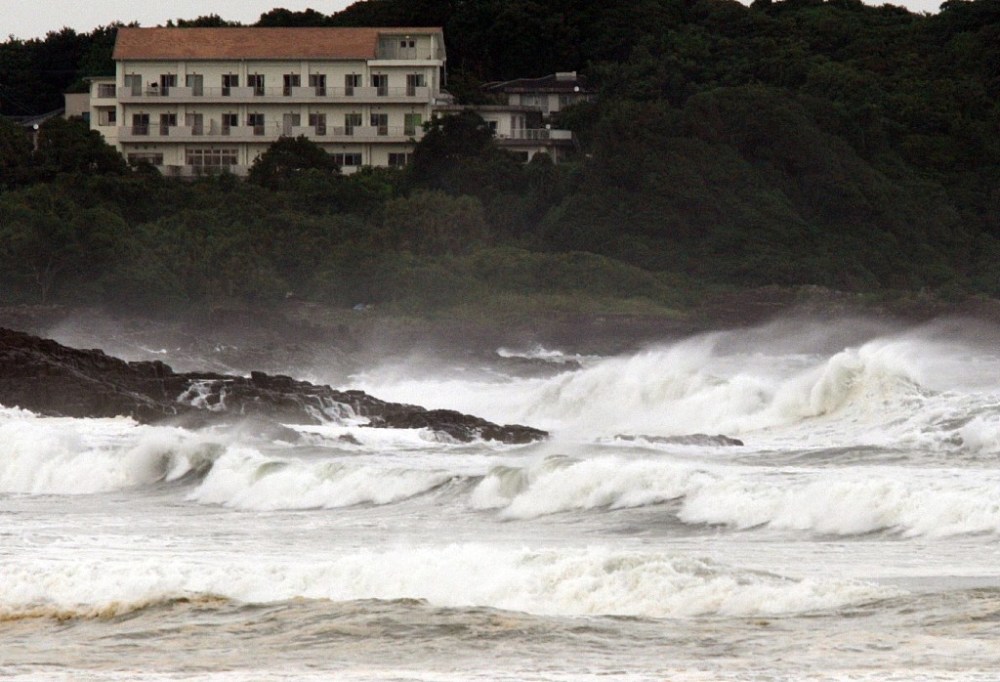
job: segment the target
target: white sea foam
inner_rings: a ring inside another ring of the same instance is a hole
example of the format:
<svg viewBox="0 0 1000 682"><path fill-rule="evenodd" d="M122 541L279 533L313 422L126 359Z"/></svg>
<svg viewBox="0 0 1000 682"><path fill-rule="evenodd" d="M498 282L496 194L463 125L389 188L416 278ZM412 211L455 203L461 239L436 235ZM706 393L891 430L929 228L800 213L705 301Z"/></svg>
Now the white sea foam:
<svg viewBox="0 0 1000 682"><path fill-rule="evenodd" d="M978 416L957 430L965 449L972 452L984 454L1000 454L1000 415L992 415L988 416Z"/></svg>
<svg viewBox="0 0 1000 682"><path fill-rule="evenodd" d="M307 461L266 457L254 449L234 446L218 459L204 480L189 495L189 499L206 504L219 504L234 508L261 510L329 508L350 506L364 503L388 504L429 491L450 480L453 476L446 471L415 469L341 460Z"/></svg>
<svg viewBox="0 0 1000 682"><path fill-rule="evenodd" d="M784 479L779 482L725 478L701 487L686 497L679 515L682 520L691 523L725 524L739 528L759 526L837 535L852 535L891 530L905 536L944 537L965 534L983 533L1000 534L1000 476L995 472L941 472L906 478L904 472L855 471L819 475L806 480Z"/></svg>
<svg viewBox="0 0 1000 682"><path fill-rule="evenodd" d="M710 475L693 467L652 461L628 461L617 458L603 458L579 461L563 457L551 457L524 468L505 466L495 467L472 491L469 502L477 509L498 509L502 518L529 518L565 511L605 507L613 509L645 506L681 497L714 479Z"/></svg>
<svg viewBox="0 0 1000 682"><path fill-rule="evenodd" d="M838 535L854 535L886 530L906 536L942 537L978 533L1000 534L1000 472L993 470L926 471L918 473L906 469L844 468L837 470L773 470L726 466L699 466L684 462L603 457L583 461L556 456L522 467L496 466L470 494L470 505L479 509L495 509L502 519L528 519L555 513L602 508L615 509L645 506L678 499L680 520L690 524L720 524L742 529L758 527Z"/></svg>
<svg viewBox="0 0 1000 682"><path fill-rule="evenodd" d="M211 441L179 429L141 426L128 419L79 420L38 417L30 413L5 411L0 417L0 492L36 494L89 494L116 490L179 478L191 470L200 468L217 453L218 446Z"/></svg>
<svg viewBox="0 0 1000 682"><path fill-rule="evenodd" d="M83 616L102 615L115 605L121 611L183 597L216 596L249 603L265 603L300 598L336 600L421 598L435 605L456 607L485 606L548 615L617 615L647 617L688 617L709 614L739 616L798 613L833 610L898 594L895 589L846 580L794 580L761 573L729 568L703 559L593 548L567 549L507 549L484 544L459 544L439 547L407 547L388 550L341 552L324 559L264 560L202 564L137 561L11 562L5 569L5 578L0 587L0 613L6 618L44 615L48 609L56 616L77 613Z"/></svg>
<svg viewBox="0 0 1000 682"><path fill-rule="evenodd" d="M1000 370L995 359L978 357L972 370L963 363L970 350L913 335L876 339L833 353L801 352L773 355L764 347L736 343L732 335L709 335L625 356L593 361L582 369L553 377L503 381L476 378L414 378L398 370L361 376L364 389L389 399L459 409L502 422L526 423L550 430L560 439L606 438L618 434L673 436L695 433L720 433L744 438L751 447L786 447L790 441L805 447L840 446L849 444L894 445L909 443L945 448L955 443L954 422L998 401L997 387L984 381L981 373Z"/></svg>

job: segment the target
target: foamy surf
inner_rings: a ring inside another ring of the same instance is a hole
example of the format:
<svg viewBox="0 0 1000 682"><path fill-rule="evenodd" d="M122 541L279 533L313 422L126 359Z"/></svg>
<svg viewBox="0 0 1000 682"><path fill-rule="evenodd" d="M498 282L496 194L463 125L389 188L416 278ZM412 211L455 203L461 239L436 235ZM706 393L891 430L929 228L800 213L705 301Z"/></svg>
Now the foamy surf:
<svg viewBox="0 0 1000 682"><path fill-rule="evenodd" d="M801 325L797 323L665 343L634 354L562 363L558 349L530 349L493 360L480 354L447 359L447 371L405 363L365 373L362 387L381 398L477 413L494 421L551 428L553 439L525 447L439 441L423 430L370 429L350 419L292 428L301 436L271 443L260 429L212 429L201 433L115 420L59 420L0 408L0 473L7 487L0 495L0 677L87 679L213 679L358 679L567 680L616 678L770 680L829 679L970 680L997 667L1000 511L1000 357L993 346L929 330L873 335L874 325Z"/></svg>
<svg viewBox="0 0 1000 682"><path fill-rule="evenodd" d="M1000 534L1000 473L995 470L920 471L904 468L866 467L838 468L835 473L825 469L777 469L715 464L697 465L687 461L602 457L583 460L559 456L546 458L521 467L504 465L493 468L470 493L470 505L475 509L494 510L503 519L529 519L562 512L635 508L675 501L677 518L684 523L699 525L724 525L739 529L764 528L846 536L883 531L908 536L942 537L978 533Z"/></svg>
<svg viewBox="0 0 1000 682"><path fill-rule="evenodd" d="M251 448L231 447L214 465L203 481L188 495L188 499L205 504L217 504L238 509L257 510L336 508L367 503L381 505L397 502L432 490L448 482L453 476L446 471L417 469L380 465L369 461L360 463L347 460L305 461L293 459L268 457Z"/></svg>
<svg viewBox="0 0 1000 682"><path fill-rule="evenodd" d="M250 604L277 602L298 598L343 601L363 599L423 599L436 606L455 607L483 606L542 615L577 616L609 615L651 618L680 618L714 614L732 616L798 614L833 610L898 595L900 590L856 581L807 579L797 580L724 566L704 559L645 552L624 552L600 548L578 549L503 549L484 544L463 544L432 548L420 547L338 553L319 561L312 559L204 563L167 566L151 561L118 562L114 561L50 562L32 565L15 562L5 568L5 579L0 589L0 611L5 619L79 613L83 618L123 612L174 599L223 598Z"/></svg>
<svg viewBox="0 0 1000 682"><path fill-rule="evenodd" d="M0 417L0 492L32 494L93 494L175 480L191 472L206 469L222 448L219 444L181 429L141 426L128 419L81 420L39 417L30 413L6 410Z"/></svg>

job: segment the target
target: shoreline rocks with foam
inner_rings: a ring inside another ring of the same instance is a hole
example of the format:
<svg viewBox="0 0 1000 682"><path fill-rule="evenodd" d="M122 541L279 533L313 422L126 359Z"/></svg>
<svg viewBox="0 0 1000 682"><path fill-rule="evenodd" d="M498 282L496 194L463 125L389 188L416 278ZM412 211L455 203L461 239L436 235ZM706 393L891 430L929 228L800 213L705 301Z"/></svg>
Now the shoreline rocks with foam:
<svg viewBox="0 0 1000 682"><path fill-rule="evenodd" d="M382 401L359 390L341 391L280 375L252 372L249 377L214 373L178 373L161 361L126 362L96 349L76 349L18 331L0 328L0 404L27 409L43 415L85 418L127 416L145 424L174 419L192 425L204 425L252 416L280 423L313 424L356 418L368 419L368 426L379 428L425 428L463 443L479 439L519 445L546 438L546 432L523 425L498 425L481 418L451 410L428 410L419 406Z"/></svg>

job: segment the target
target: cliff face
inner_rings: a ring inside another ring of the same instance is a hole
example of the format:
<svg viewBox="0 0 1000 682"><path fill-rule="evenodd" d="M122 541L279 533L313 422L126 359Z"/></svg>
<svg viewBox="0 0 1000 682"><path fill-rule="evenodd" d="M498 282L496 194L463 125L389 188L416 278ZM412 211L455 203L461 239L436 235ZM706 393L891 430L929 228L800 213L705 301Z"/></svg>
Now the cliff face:
<svg viewBox="0 0 1000 682"><path fill-rule="evenodd" d="M248 377L211 373L176 373L163 362L126 362L97 350L74 349L49 340L0 327L0 404L27 409L43 415L77 417L103 417L128 416L146 424L173 418L198 425L250 416L291 424L315 424L352 416L367 418L369 426L387 428L427 428L465 443L478 438L514 444L531 442L547 437L545 432L521 425L499 425L451 410L428 410L422 407L383 401L359 391L340 391L283 376L254 372Z"/></svg>

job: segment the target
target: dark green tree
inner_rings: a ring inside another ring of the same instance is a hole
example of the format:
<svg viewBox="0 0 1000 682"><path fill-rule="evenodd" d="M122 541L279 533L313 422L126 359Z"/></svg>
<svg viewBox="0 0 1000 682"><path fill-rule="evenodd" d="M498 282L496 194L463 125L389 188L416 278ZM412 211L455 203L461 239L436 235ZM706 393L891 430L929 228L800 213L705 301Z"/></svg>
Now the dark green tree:
<svg viewBox="0 0 1000 682"><path fill-rule="evenodd" d="M0 192L16 187L26 182L31 176L31 168L32 142L30 136L24 128L0 116Z"/></svg>
<svg viewBox="0 0 1000 682"><path fill-rule="evenodd" d="M294 176L307 170L316 171L330 175L339 175L340 169L334 158L315 143L304 136L294 137L281 137L254 161L248 176L248 181L270 189L276 189L287 186Z"/></svg>
<svg viewBox="0 0 1000 682"><path fill-rule="evenodd" d="M510 155L497 148L490 128L479 115L471 111L463 111L458 113L434 118L425 125L425 134L415 147L408 173L413 187L441 190L453 194L467 194L481 197L496 188L509 188L517 183L521 175L521 165Z"/></svg>
<svg viewBox="0 0 1000 682"><path fill-rule="evenodd" d="M91 129L81 120L70 120L56 117L46 121L41 125L37 134L37 149L34 154L34 165L36 177L40 179L50 179L60 173L83 172L102 175L106 174L120 175L126 172L127 165L124 159L114 148L107 144L101 134Z"/></svg>

